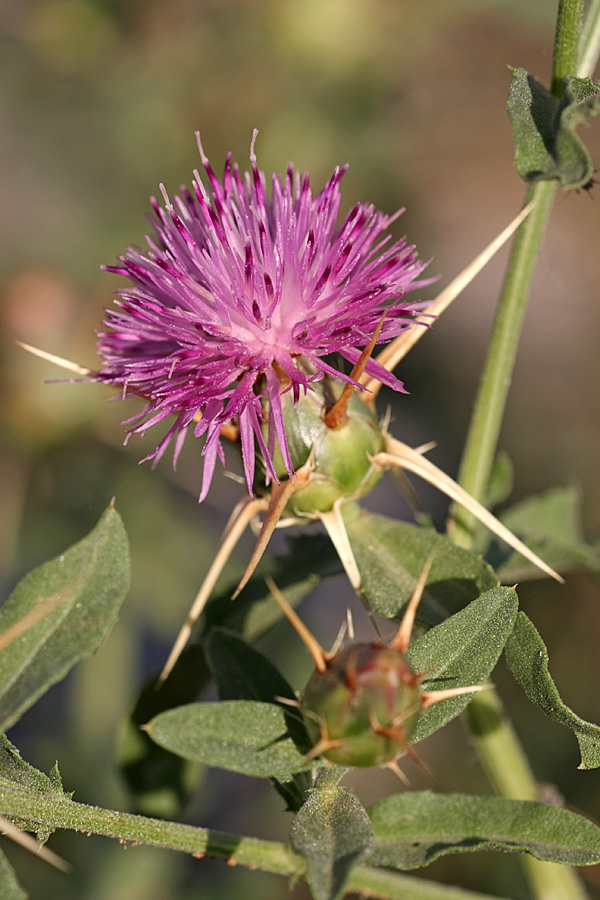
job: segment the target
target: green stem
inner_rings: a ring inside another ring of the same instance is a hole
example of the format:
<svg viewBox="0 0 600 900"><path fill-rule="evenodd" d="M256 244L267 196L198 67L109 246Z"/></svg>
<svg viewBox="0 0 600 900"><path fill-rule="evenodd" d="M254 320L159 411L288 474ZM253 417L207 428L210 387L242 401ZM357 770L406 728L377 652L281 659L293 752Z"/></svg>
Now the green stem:
<svg viewBox="0 0 600 900"><path fill-rule="evenodd" d="M488 483L499 436L534 268L557 186L555 182L539 182L528 189L527 201L535 200L535 208L521 227L514 242L493 328L492 337L470 425L459 475L459 482L475 498L485 503ZM501 796L517 799L536 799L538 793L535 777L514 730L504 714L501 702L494 691L478 694L469 706L468 717L477 750L493 786ZM553 59L552 88L554 95L560 96L563 77L577 70L583 0L560 0ZM583 900L586 895L574 870L524 858L524 864L532 892L537 900ZM595 1L590 8L580 49L586 54L585 65L591 69L595 63L592 47L597 52L600 45L598 5ZM455 542L469 550L474 545L475 517L456 508L452 532Z"/></svg>
<svg viewBox="0 0 600 900"><path fill-rule="evenodd" d="M551 90L556 97L560 98L563 80L566 75L574 74L576 70L578 61L582 23L583 8L584 4L583 0L559 0L559 5L554 47L552 81Z"/></svg>
<svg viewBox="0 0 600 900"><path fill-rule="evenodd" d="M28 829L37 827L41 830L59 828L103 835L134 844L141 843L172 850L189 853L197 857L209 856L225 860L231 865L238 865L284 876L294 881L304 876L306 866L304 859L297 855L285 844L241 836L94 807L72 801L65 795L40 794L34 798L30 790L4 782L0 791L0 809L3 815L14 817ZM458 900L492 900L489 896L379 869L360 866L353 870L348 881L348 889L359 892L368 897L397 900Z"/></svg>
<svg viewBox="0 0 600 900"><path fill-rule="evenodd" d="M517 233L499 303L485 366L480 383L459 472L459 482L475 499L485 503L488 481L498 441L507 396L512 374L531 281L537 256L556 189L556 182L537 182L528 190L527 202L534 200L536 205ZM458 545L470 549L473 544L476 522L475 516L458 507L454 514L453 538Z"/></svg>

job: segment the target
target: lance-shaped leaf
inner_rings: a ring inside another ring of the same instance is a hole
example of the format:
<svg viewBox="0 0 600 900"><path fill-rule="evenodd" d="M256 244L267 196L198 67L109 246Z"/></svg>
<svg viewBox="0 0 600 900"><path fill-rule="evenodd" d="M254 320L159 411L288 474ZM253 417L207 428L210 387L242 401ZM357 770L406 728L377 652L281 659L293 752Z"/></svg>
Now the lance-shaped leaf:
<svg viewBox="0 0 600 900"><path fill-rule="evenodd" d="M387 617L397 616L412 594L426 561L432 556L432 561L423 598L418 616L429 624L436 624L465 606L481 594L497 585L498 581L492 569L480 558L458 547L450 540L431 529L424 528L366 512L354 504L344 504L344 521L361 578L361 588L376 612Z"/></svg>
<svg viewBox="0 0 600 900"><path fill-rule="evenodd" d="M5 900L27 900L29 895L21 887L18 882L14 871L3 852L0 849L0 896Z"/></svg>
<svg viewBox="0 0 600 900"><path fill-rule="evenodd" d="M122 725L118 748L118 760L122 775L133 798L137 812L161 818L168 818L176 816L197 781L198 766L168 752L151 740L141 727L153 717L163 711L195 700L210 676L200 647L193 645L186 648L180 656L169 677L158 690L156 675L149 679L140 692L129 719Z"/></svg>
<svg viewBox="0 0 600 900"><path fill-rule="evenodd" d="M558 179L564 188L575 188L585 186L593 176L593 163L583 143L574 132L577 127L600 113L600 84L589 79L568 76L564 79L560 101L538 82L523 68L515 68L513 74L507 109L512 124L515 143L515 167L520 177L529 182L541 180Z"/></svg>
<svg viewBox="0 0 600 900"><path fill-rule="evenodd" d="M345 885L352 867L369 856L373 847L373 831L367 812L357 798L335 783L347 771L338 767L320 775L311 794L294 819L290 833L291 848L306 859L307 867L306 875L314 900L332 900L343 895Z"/></svg>
<svg viewBox="0 0 600 900"><path fill-rule="evenodd" d="M436 794L430 791L397 794L376 802L369 810L376 844L369 864L405 869L425 866L444 854L491 850L527 853L541 860L577 866L592 865L600 862L600 828L587 819L563 808L530 801L511 800L498 797L460 794Z"/></svg>
<svg viewBox="0 0 600 900"><path fill-rule="evenodd" d="M170 710L155 717L146 727L151 738L164 748L187 759L252 776L286 778L294 773L304 771L323 764L318 761L307 761L305 755L309 746L297 746L290 736L288 717L301 715L297 710L286 710L279 706L269 703L242 701L226 701L219 703L196 703Z"/></svg>
<svg viewBox="0 0 600 900"><path fill-rule="evenodd" d="M236 634L223 629L214 629L204 643L207 659L214 676L220 700L253 700L278 704L281 697L296 703L296 696L292 688L271 660ZM273 785L285 800L290 811L297 811L304 803L306 792L312 785L312 775L308 772L301 772L284 781L272 779ZM302 716L292 707L282 704L287 716L287 725L290 735L298 746L310 747L310 740Z"/></svg>
<svg viewBox="0 0 600 900"><path fill-rule="evenodd" d="M582 719L563 703L548 670L548 654L547 649L535 627L526 615L521 612L517 617L513 631L506 644L505 653L508 666L530 700L535 704L551 719L569 728L574 732L579 744L581 759L580 769L590 769L600 767L600 727Z"/></svg>
<svg viewBox="0 0 600 900"><path fill-rule="evenodd" d="M116 621L119 609L129 587L130 571L127 537L119 516L111 504L92 533L64 553L25 576L0 611L0 731L6 730L53 684L63 678L76 662L96 651L103 642Z"/></svg>
<svg viewBox="0 0 600 900"><path fill-rule="evenodd" d="M406 655L414 671L427 673L421 685L427 691L481 684L491 673L513 628L518 606L517 593L512 588L498 587L484 594L459 613L432 629L412 644ZM428 708L421 714L411 737L411 742L419 741L440 728L461 712L473 697L467 694L444 700Z"/></svg>

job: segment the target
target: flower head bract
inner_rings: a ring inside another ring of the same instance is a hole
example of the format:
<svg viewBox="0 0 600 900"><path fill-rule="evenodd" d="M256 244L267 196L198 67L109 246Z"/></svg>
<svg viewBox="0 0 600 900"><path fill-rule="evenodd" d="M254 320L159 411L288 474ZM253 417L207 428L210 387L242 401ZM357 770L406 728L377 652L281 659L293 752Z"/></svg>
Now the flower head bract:
<svg viewBox="0 0 600 900"><path fill-rule="evenodd" d="M281 395L289 391L295 402L326 374L350 383L352 377L334 368L328 358L333 352L354 365L385 315L377 343L397 338L413 321L424 303L405 299L406 293L430 282L419 279L426 265L404 239L393 242L387 228L396 219L359 202L338 226L337 222L341 199L339 185L346 168L337 168L322 191L313 197L307 176L289 166L285 176L273 174L270 180L257 168L253 135L250 172L241 172L228 155L222 180L216 176L197 138L208 187L196 171L191 191L184 187L171 201L163 188L164 207L152 199L154 236L147 236L147 249L130 248L117 265L105 269L129 278L133 286L121 291L115 308L109 311L97 343L103 362L95 378L146 400L146 407L127 423L130 433L143 433L151 426L174 416L167 433L148 457L157 462L173 438L175 462L188 431L205 438L201 500L209 489L217 457L223 459L221 429L231 421L238 427L247 485L252 493L257 444L270 478L275 476L272 458L278 443L288 474L294 474L284 430ZM398 391L405 391L402 383L383 366L370 359L366 373Z"/></svg>

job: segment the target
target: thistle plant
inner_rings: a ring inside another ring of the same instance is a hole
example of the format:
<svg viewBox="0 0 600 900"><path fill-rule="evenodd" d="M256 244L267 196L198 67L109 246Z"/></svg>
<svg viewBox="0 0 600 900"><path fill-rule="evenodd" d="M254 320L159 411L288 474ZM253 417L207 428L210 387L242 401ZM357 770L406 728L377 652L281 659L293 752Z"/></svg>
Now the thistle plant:
<svg viewBox="0 0 600 900"><path fill-rule="evenodd" d="M198 440L200 502L219 488L225 441L237 447L242 474L240 494L214 558L163 668L141 690L127 731L124 773L138 808L148 812L157 793L170 791L183 805L191 773L199 764L269 781L290 814L289 837L280 842L221 832L164 818L79 804L63 787L58 765L47 775L27 764L6 735L0 746L0 830L54 866L69 869L51 847L54 829L81 830L237 864L305 881L314 900L333 900L352 891L374 897L476 900L484 895L405 874L446 854L490 850L520 853L533 900L581 900L588 895L574 867L600 863L600 827L571 809L546 803L490 678L501 655L533 705L573 732L579 743L582 769L600 768L600 727L581 718L563 702L548 670L548 655L540 634L519 604L517 581L526 578L563 580L572 570L598 571L598 548L581 544L570 555L547 525L547 497L529 500L527 523L512 509L498 517L489 509L497 440L533 267L555 190L590 188L593 166L574 128L600 111L600 84L589 79L600 45L600 3L590 3L581 38L582 3L564 0L559 5L552 84L546 89L522 69L514 69L508 108L515 136L517 173L532 185L518 216L438 296L431 296L434 278L407 239L392 237L398 217L361 202L340 219L342 167L314 194L307 176L292 169L268 177L258 168L253 135L247 172L227 157L222 178L216 175L197 136L204 176L195 171L191 188L153 203L145 249L131 247L108 271L128 279L98 333L99 364L88 368L24 344L31 351L139 405L125 424L127 437L164 430L145 457L154 467L171 447L175 466L185 440ZM25 577L0 610L0 731L8 731L47 689L107 639L127 593L130 575L126 533L113 502L89 536ZM505 242L516 236L458 480L426 458L430 445L411 448L378 400L389 390L408 393L397 373L401 361ZM439 792L425 739L463 713L497 796ZM350 619L326 652L295 609L314 586L335 574L348 580L365 608L373 639L355 641ZM255 643L286 616L315 664L305 684L291 684ZM353 768L370 769L382 764L399 775L395 790L366 808L341 782ZM417 474L455 503L447 535L429 527L407 473ZM375 484L393 476L416 513L417 525L366 511ZM258 536L244 573L223 594L215 590L246 527L253 526ZM9 862L0 854L0 893L11 900L26 896ZM269 546L275 530L293 528L287 552L277 557ZM429 774L431 790L413 791L409 781L416 765ZM219 700L198 700L210 682ZM387 619L395 621L392 638L383 639Z"/></svg>

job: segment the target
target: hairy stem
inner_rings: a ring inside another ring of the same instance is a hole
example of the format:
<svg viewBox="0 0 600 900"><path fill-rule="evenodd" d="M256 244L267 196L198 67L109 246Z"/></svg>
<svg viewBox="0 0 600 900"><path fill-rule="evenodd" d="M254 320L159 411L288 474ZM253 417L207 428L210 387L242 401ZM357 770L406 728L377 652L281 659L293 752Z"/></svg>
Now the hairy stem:
<svg viewBox="0 0 600 900"><path fill-rule="evenodd" d="M304 876L306 866L303 858L295 854L286 844L230 834L192 826L94 807L72 801L66 796L41 794L33 801L31 791L5 782L0 790L0 808L4 814L23 822L28 829L38 826L40 830L59 828L98 834L117 839L122 843L144 844L187 853L199 858L205 856L222 859L230 865L238 865L284 876L294 881ZM366 897L405 900L410 897L414 900L489 900L489 896L385 870L359 866L351 873L347 889L360 892Z"/></svg>

